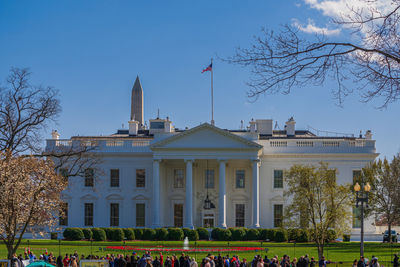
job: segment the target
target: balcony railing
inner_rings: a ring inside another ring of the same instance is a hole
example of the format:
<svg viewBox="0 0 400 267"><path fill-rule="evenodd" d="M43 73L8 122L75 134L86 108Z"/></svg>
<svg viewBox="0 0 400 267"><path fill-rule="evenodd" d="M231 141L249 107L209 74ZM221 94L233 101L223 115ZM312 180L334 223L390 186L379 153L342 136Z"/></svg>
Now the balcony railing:
<svg viewBox="0 0 400 267"><path fill-rule="evenodd" d="M275 140L271 139L268 141L261 141L260 144L264 145L264 153L270 154L271 153L375 153L375 140L358 139L352 140L341 139L339 140L309 140L305 139L299 140Z"/></svg>
<svg viewBox="0 0 400 267"><path fill-rule="evenodd" d="M115 139L109 140L105 139L83 140L60 139L58 140L49 139L47 142L46 151L54 151L66 149L70 149L74 147L82 146L94 148L93 149L94 152L149 152L151 151L149 147L151 140L132 140Z"/></svg>

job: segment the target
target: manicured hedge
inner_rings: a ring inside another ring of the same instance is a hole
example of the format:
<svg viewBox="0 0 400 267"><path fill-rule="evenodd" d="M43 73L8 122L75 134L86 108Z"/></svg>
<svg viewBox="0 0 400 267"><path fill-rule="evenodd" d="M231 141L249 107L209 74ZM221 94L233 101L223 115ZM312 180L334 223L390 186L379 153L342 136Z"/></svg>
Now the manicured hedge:
<svg viewBox="0 0 400 267"><path fill-rule="evenodd" d="M156 232L155 236L156 240L167 240L168 234L168 230L164 228L158 228L154 230L156 231Z"/></svg>
<svg viewBox="0 0 400 267"><path fill-rule="evenodd" d="M288 241L288 233L286 229L277 229L276 232L275 230L274 241L279 242L284 242Z"/></svg>
<svg viewBox="0 0 400 267"><path fill-rule="evenodd" d="M84 238L88 240L91 240L93 236L93 234L90 228L82 228L82 231L84 235Z"/></svg>
<svg viewBox="0 0 400 267"><path fill-rule="evenodd" d="M248 229L246 232L245 240L259 240L259 230L257 229Z"/></svg>
<svg viewBox="0 0 400 267"><path fill-rule="evenodd" d="M229 228L230 232L231 230L232 236L232 240L235 241L240 241L245 240L246 232L243 228Z"/></svg>
<svg viewBox="0 0 400 267"><path fill-rule="evenodd" d="M104 230L100 228L92 228L91 230L93 234L93 239L96 241L106 241L107 239L106 234Z"/></svg>
<svg viewBox="0 0 400 267"><path fill-rule="evenodd" d="M179 241L184 239L184 233L182 229L180 228L169 228L168 231L168 240L172 240Z"/></svg>
<svg viewBox="0 0 400 267"><path fill-rule="evenodd" d="M199 236L200 241L201 240L209 240L209 233L207 229L205 228L200 227L196 229L197 232Z"/></svg>
<svg viewBox="0 0 400 267"><path fill-rule="evenodd" d="M132 228L123 228L122 231L123 229L125 239L130 240L135 240L135 236L134 232Z"/></svg>
<svg viewBox="0 0 400 267"><path fill-rule="evenodd" d="M63 233L64 238L68 240L80 240L84 239L84 235L82 230L79 228L66 228Z"/></svg>
<svg viewBox="0 0 400 267"><path fill-rule="evenodd" d="M156 236L156 231L153 229L149 228L145 228L144 230L143 228L143 232L142 239L145 240L154 240Z"/></svg>
<svg viewBox="0 0 400 267"><path fill-rule="evenodd" d="M110 241L135 240L183 240L186 236L190 241L203 240L209 240L209 231L204 228L198 228L194 230L187 228L159 228L155 229L147 228L65 228L63 235L66 240L80 240L85 239L89 240L93 238L94 240L99 241L112 240ZM211 240L228 241L232 240L237 241L257 240L266 241L284 242L288 241L303 242L308 242L312 241L312 229L303 229L291 228L286 230L282 228L266 229L228 228L230 229L213 228L211 232ZM329 230L326 241L332 241L336 239L338 234L333 230Z"/></svg>
<svg viewBox="0 0 400 267"><path fill-rule="evenodd" d="M143 238L143 229L141 228L135 228L133 229L135 236L136 240L142 240Z"/></svg>

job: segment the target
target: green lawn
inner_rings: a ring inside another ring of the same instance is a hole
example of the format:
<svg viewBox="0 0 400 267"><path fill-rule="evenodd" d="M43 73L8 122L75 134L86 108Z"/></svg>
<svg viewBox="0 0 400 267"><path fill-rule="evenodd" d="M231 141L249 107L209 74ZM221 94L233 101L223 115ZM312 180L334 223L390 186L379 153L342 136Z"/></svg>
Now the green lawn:
<svg viewBox="0 0 400 267"><path fill-rule="evenodd" d="M232 246L247 247L251 246L258 247L262 246L264 250L267 248L268 252L263 251L253 252L235 252L230 254L237 254L242 258L252 259L255 254L267 255L270 257L276 255L281 256L287 253L291 257L299 257L302 255L308 254L317 258L317 251L313 243L275 243L265 242L261 244L260 242L248 242L232 241L228 242L216 241L198 241L196 242L190 242L190 248L199 247L216 247L214 254L218 254L218 247L227 247ZM106 246L122 246L124 242L96 242L82 241L61 241L59 246L59 240L24 240L19 248L18 253L23 253L25 247L30 246L33 251L38 257L46 249L58 256L59 250L63 256L66 253L72 253L76 250L80 254L87 255L91 253L98 255L104 255L108 253L123 253L123 251L102 251ZM338 243L331 243L325 249L325 256L332 261L351 261L359 257L359 242L342 242ZM380 261L390 261L394 253L400 252L400 244L368 243L365 243L365 254L369 259L373 255L379 258ZM183 241L128 241L124 244L128 246L137 246L146 247L165 246L179 248L183 245ZM0 245L0 258L6 258L7 252L5 245ZM192 256L199 260L208 254L202 251L201 253L188 253ZM131 250L126 252L130 254ZM170 253L163 253L169 255Z"/></svg>

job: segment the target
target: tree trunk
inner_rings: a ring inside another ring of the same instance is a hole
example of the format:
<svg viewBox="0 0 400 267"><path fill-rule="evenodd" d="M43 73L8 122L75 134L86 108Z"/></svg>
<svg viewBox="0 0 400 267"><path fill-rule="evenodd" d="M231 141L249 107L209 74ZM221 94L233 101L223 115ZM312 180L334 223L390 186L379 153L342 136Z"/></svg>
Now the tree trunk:
<svg viewBox="0 0 400 267"><path fill-rule="evenodd" d="M318 254L319 260L322 258L324 250L324 245L322 244L317 244L318 248Z"/></svg>
<svg viewBox="0 0 400 267"><path fill-rule="evenodd" d="M8 259L11 260L13 256L16 252L16 248L12 245L14 244L6 244L7 249L8 253Z"/></svg>
<svg viewBox="0 0 400 267"><path fill-rule="evenodd" d="M392 243L392 238L391 227L391 223L388 223L388 231L389 243Z"/></svg>

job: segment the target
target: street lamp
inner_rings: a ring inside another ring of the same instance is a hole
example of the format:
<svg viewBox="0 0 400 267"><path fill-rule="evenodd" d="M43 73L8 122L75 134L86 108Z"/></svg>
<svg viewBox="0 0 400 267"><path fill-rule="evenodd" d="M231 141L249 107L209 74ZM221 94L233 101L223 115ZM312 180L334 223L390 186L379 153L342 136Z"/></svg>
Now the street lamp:
<svg viewBox="0 0 400 267"><path fill-rule="evenodd" d="M364 204L365 202L367 208L368 206L368 194L371 189L371 185L367 182L363 187L363 189L358 182L354 185L354 190L356 193L356 208L360 207L359 206L359 203L361 203L361 229L360 250L360 256L364 256Z"/></svg>

